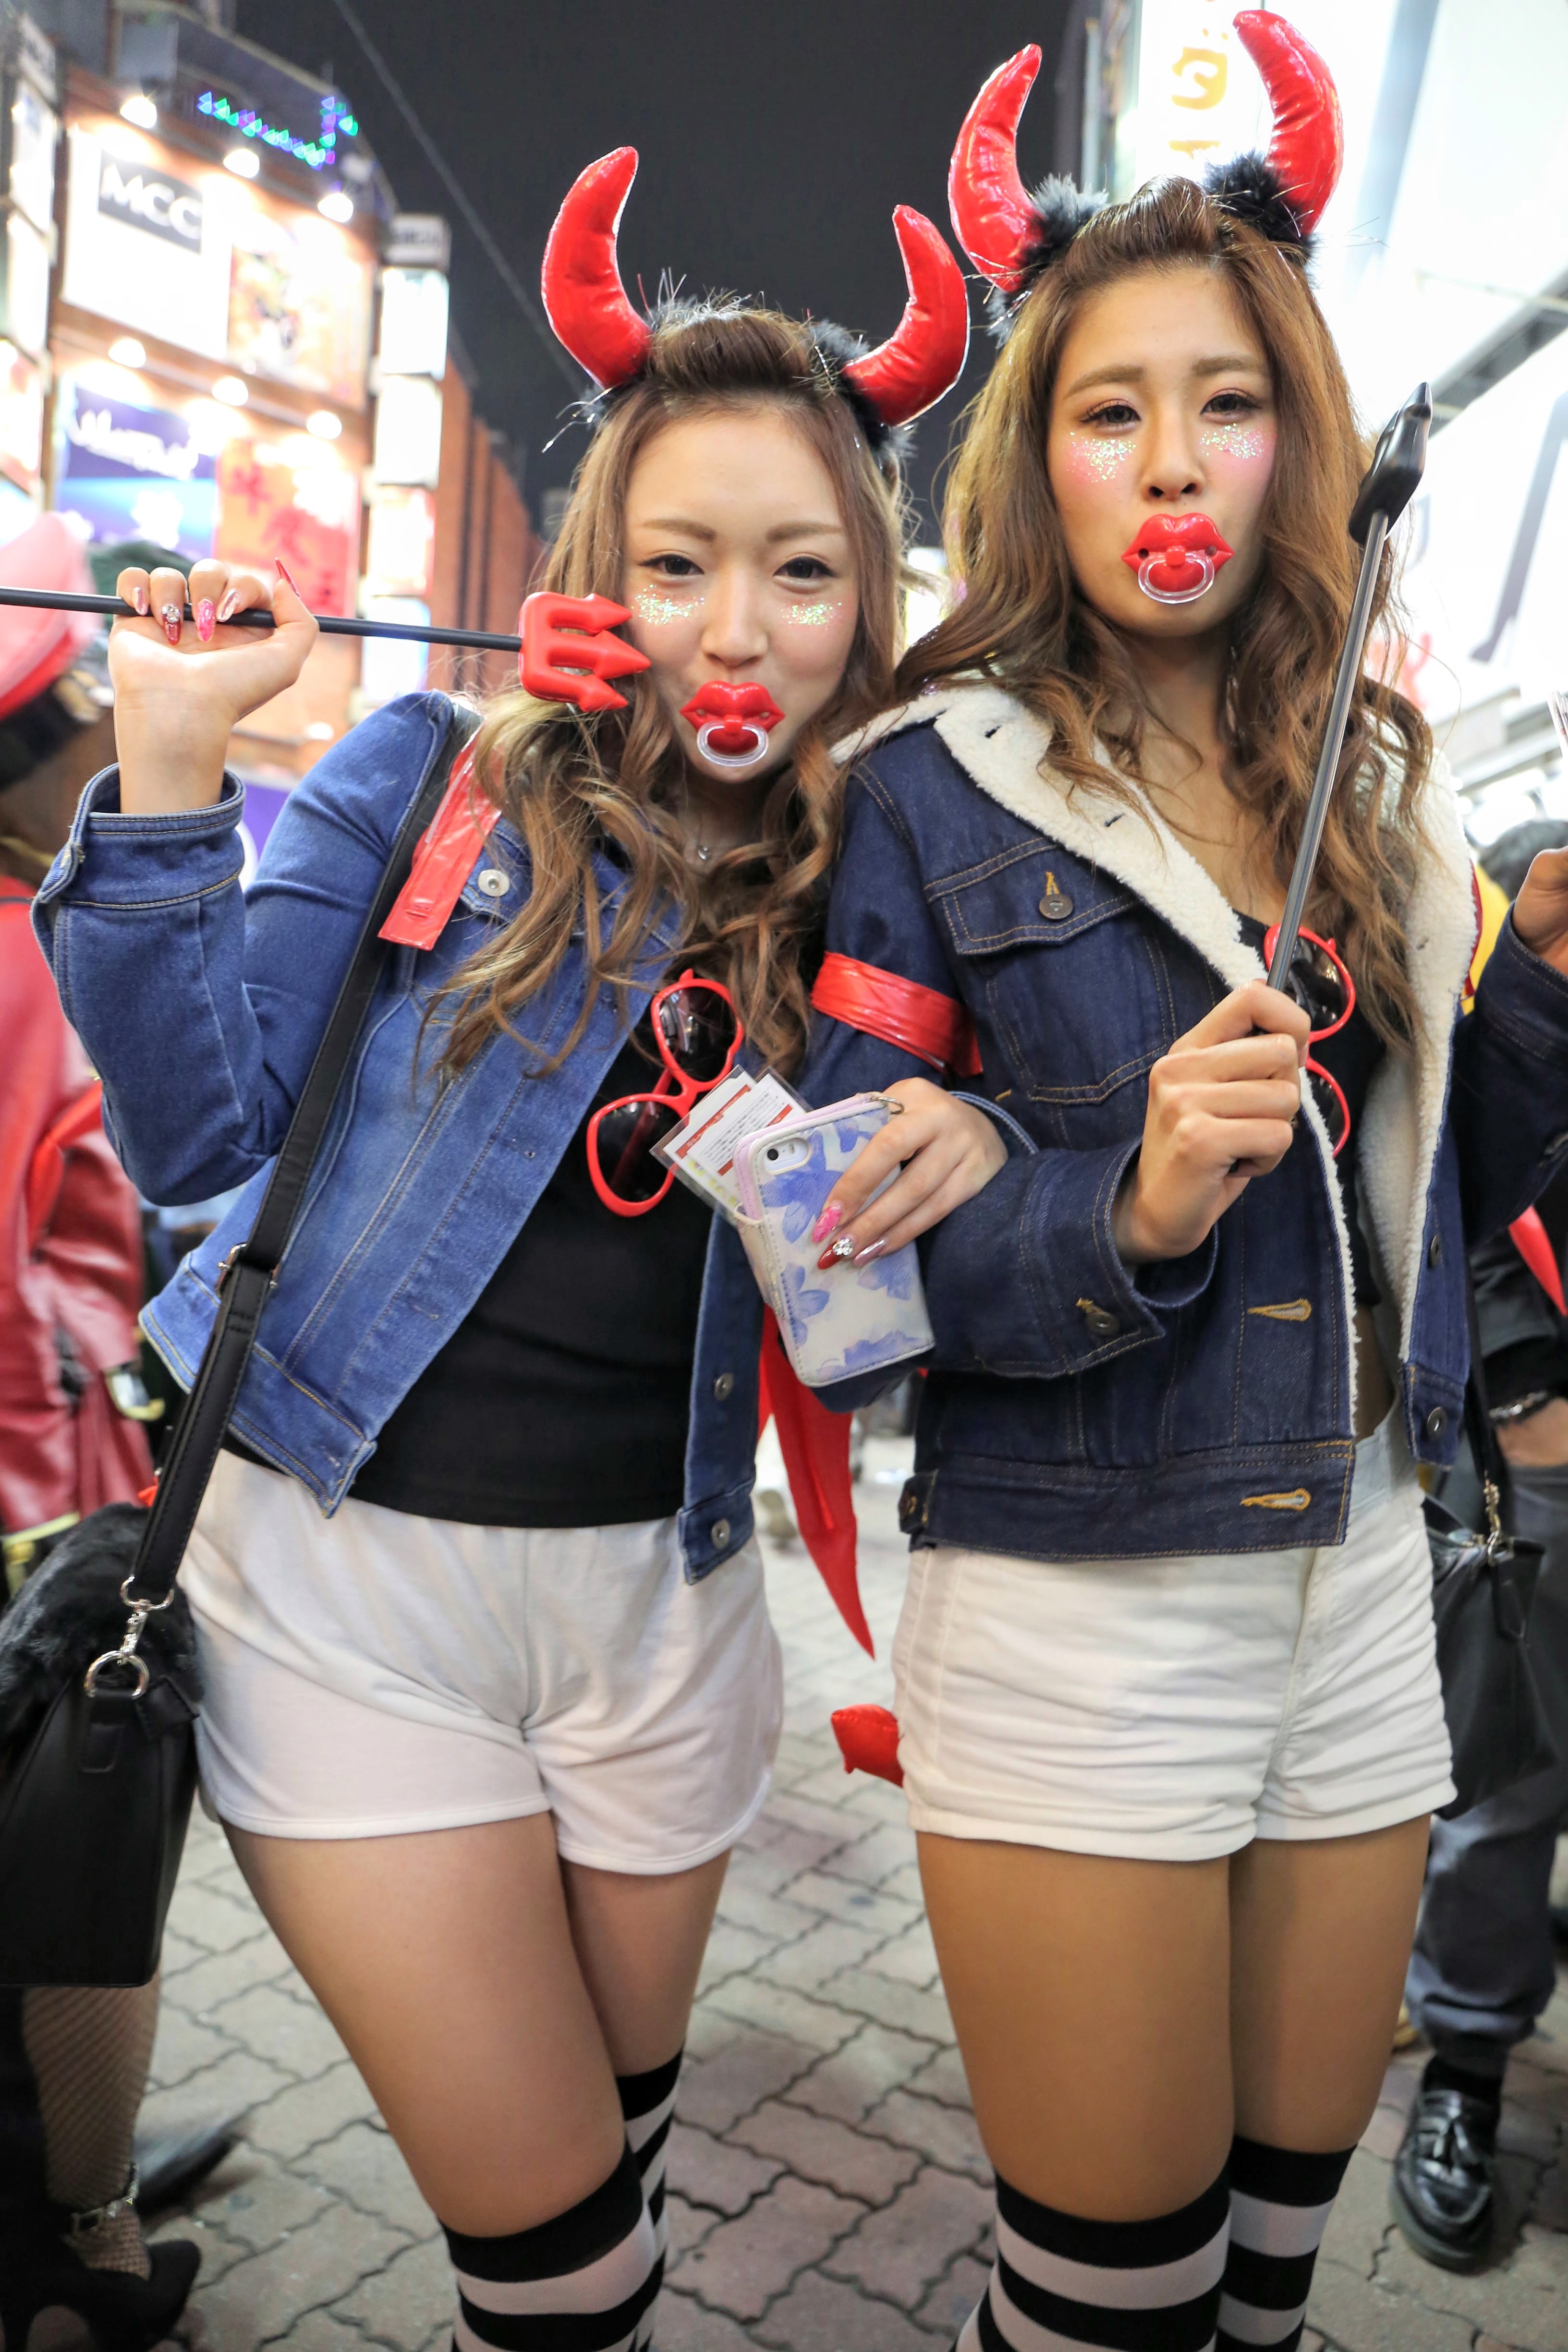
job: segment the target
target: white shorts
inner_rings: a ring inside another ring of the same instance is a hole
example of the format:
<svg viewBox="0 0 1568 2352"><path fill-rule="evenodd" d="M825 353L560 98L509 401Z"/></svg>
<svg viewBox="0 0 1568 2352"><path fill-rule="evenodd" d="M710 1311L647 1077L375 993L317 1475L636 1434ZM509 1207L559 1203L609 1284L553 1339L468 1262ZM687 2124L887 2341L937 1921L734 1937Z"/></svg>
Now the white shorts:
<svg viewBox="0 0 1568 2352"><path fill-rule="evenodd" d="M754 1542L696 1586L684 1580L674 1519L579 1529L497 1529L421 1517L349 1499L329 1521L298 1482L225 1453L205 1499L181 1577L195 1617L205 1695L197 1733L205 1799L226 1823L272 1837L340 1839L427 1832L552 1811L560 1854L585 1865L647 1875L691 1868L729 1849L762 1808L782 1719L782 1673Z"/></svg>
<svg viewBox="0 0 1568 2352"><path fill-rule="evenodd" d="M893 1654L902 1764L914 1828L930 1832L1141 1859L1200 1860L1229 1854L1257 1837L1304 1841L1370 1832L1431 1811L1454 1795L1435 1647L1430 1560L1415 1474L1395 1412L1357 1447L1348 1534L1341 1546L1197 1557L1049 1562L945 1546L917 1550Z"/></svg>

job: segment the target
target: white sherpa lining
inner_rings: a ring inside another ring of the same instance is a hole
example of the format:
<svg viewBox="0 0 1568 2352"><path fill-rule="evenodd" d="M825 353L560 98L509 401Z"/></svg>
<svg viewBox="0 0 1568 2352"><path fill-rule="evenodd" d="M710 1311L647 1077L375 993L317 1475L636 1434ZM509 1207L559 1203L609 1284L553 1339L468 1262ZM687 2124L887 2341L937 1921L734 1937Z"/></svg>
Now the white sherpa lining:
<svg viewBox="0 0 1568 2352"><path fill-rule="evenodd" d="M1231 989L1262 976L1264 964L1241 937L1238 919L1218 888L1144 795L1131 787L1138 806L1108 792L1069 784L1049 763L1049 730L1010 695L986 682L931 693L885 715L837 749L847 761L874 742L914 726L931 724L970 779L1025 824L1124 883L1199 951ZM1358 1142L1358 1190L1374 1253L1398 1302L1401 1361L1408 1360L1428 1191L1446 1097L1453 1023L1473 952L1475 932L1471 870L1451 773L1438 754L1423 803L1430 853L1420 863L1405 919L1410 971L1421 1032L1415 1054L1386 1056L1372 1081ZM1340 1249L1345 1299L1352 1296L1348 1232L1324 1124L1308 1089L1302 1109L1319 1147ZM1355 1371L1353 1347L1345 1366L1353 1415Z"/></svg>

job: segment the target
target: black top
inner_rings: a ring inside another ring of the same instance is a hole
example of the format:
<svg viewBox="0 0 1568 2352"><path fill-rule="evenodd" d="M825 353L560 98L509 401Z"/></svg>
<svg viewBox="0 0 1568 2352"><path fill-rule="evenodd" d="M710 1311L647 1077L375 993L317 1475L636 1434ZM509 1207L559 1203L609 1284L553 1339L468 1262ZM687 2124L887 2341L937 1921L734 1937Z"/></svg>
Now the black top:
<svg viewBox="0 0 1568 2352"><path fill-rule="evenodd" d="M1359 1000L1348 1022L1331 1036L1310 1043L1310 1059L1331 1074L1342 1090L1351 1117L1348 1139L1334 1161L1345 1214L1351 1258L1353 1304L1376 1307L1381 1297L1372 1268L1370 1253L1358 1213L1357 1160L1361 1126L1371 1080L1387 1048L1362 1010ZM1268 926L1251 917L1237 914L1244 940L1262 955Z"/></svg>
<svg viewBox="0 0 1568 2352"><path fill-rule="evenodd" d="M522 1228L473 1308L385 1422L374 1454L350 1488L354 1498L416 1515L497 1527L580 1527L662 1517L681 1507L691 1372L710 1209L679 1181L660 1205L638 1218L622 1218L602 1205L587 1174L585 1118ZM654 1087L662 1066L633 1039L614 1063L591 1107Z"/></svg>

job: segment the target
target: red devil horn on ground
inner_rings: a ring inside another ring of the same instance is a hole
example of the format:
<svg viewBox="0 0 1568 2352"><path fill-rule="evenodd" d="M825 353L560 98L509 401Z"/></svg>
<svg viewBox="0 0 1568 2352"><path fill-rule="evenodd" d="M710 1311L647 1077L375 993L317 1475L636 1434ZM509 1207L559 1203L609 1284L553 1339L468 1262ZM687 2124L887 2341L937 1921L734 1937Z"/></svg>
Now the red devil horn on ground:
<svg viewBox="0 0 1568 2352"><path fill-rule="evenodd" d="M1263 79L1274 114L1275 131L1266 161L1304 236L1312 230L1326 207L1340 177L1343 158L1342 122L1337 89L1323 58L1287 20L1267 10L1244 10L1234 18L1235 29Z"/></svg>
<svg viewBox="0 0 1568 2352"><path fill-rule="evenodd" d="M995 70L983 86L965 120L952 158L949 184L950 207L956 236L976 268L1005 294L1016 293L1022 280L1022 257L1037 231L1037 214L1018 173L1016 148L1019 120L1042 59L1039 47L1031 44Z"/></svg>
<svg viewBox="0 0 1568 2352"><path fill-rule="evenodd" d="M904 265L908 292L907 305L894 335L866 356L845 368L844 374L889 427L913 421L944 394L962 373L967 352L969 331L968 298L962 273L944 239L930 220L910 206L899 205L892 217Z"/></svg>
<svg viewBox="0 0 1568 2352"><path fill-rule="evenodd" d="M647 321L633 310L623 287L616 257L619 220L639 163L637 150L626 146L592 163L578 177L561 207L546 245L542 271L542 297L552 329L563 345L605 390L628 382L643 366L652 334Z"/></svg>

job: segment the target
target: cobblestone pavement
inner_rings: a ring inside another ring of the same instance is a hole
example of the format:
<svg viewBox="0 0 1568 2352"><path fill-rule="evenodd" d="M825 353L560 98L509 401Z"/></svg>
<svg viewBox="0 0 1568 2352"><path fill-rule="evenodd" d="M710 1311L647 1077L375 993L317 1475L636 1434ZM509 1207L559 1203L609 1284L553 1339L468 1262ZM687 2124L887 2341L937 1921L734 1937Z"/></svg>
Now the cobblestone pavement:
<svg viewBox="0 0 1568 2352"><path fill-rule="evenodd" d="M896 1791L840 1769L826 1721L833 1705L891 1695L886 1664L904 1571L891 1509L900 1475L891 1441L874 1442L862 1494L862 1579L880 1657L873 1665L849 1642L799 1549L771 1549L770 1593L787 1656L789 1712L773 1797L734 1859L704 1971L670 2156L673 2263L658 2329L660 2352L944 2352L983 2286L988 2257L989 2176L976 2137L921 1908L912 1843ZM363 2352L368 2343L409 2352L444 2346L450 2330L450 2283L440 2238L339 2042L255 1910L216 1832L198 1820L172 1916L150 2121L248 2108L247 2136L191 2214L166 2223L165 2233L199 2236L205 2261L184 2331L196 2352ZM1510 2077L1502 2176L1518 2236L1509 2259L1480 2279L1452 2278L1416 2261L1388 2224L1385 2181L1420 2057L1398 2060L1331 2222L1311 2306L1308 2352L1568 2352L1568 1992L1563 1991Z"/></svg>

